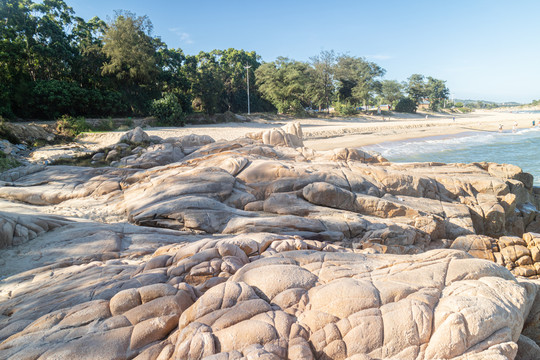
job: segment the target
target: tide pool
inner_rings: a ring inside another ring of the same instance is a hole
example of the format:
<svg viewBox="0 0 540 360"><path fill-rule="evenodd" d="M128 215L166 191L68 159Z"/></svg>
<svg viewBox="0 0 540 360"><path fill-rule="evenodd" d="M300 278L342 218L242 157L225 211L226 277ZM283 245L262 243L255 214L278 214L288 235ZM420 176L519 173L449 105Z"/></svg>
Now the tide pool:
<svg viewBox="0 0 540 360"><path fill-rule="evenodd" d="M392 162L436 162L453 163L490 162L514 164L521 167L524 171L533 174L535 185L540 185L540 128L533 128L529 129L521 129L513 133L507 130L501 133L497 132L468 132L450 136L441 136L383 143L364 147L364 149L376 151Z"/></svg>

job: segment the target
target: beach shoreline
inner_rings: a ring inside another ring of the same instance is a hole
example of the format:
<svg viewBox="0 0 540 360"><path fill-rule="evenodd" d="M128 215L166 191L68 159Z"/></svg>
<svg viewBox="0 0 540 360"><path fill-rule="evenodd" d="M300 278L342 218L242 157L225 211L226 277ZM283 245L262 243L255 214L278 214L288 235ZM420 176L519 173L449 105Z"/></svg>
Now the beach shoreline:
<svg viewBox="0 0 540 360"><path fill-rule="evenodd" d="M145 132L151 136L158 136L164 139L171 137L179 137L192 134L209 136L216 140L231 140L268 129L282 127L288 123L297 122L302 126L304 146L319 151L324 151L340 148L361 148L378 144L414 139L419 139L443 135L455 135L467 132L497 132L501 123L504 131L509 131L517 122L517 128L530 128L533 121L540 124L540 114L529 113L504 112L489 110L478 110L467 114L429 113L405 114L395 113L383 116L379 115L354 117L310 118L279 118L271 120L253 115L250 122L235 122L204 125L188 125L184 127L145 127ZM99 133L84 133L78 137L74 146L83 148L87 151L95 151L117 144L124 131L114 131ZM53 158L66 151L65 146L54 146L37 149L31 156L33 161Z"/></svg>
<svg viewBox="0 0 540 360"><path fill-rule="evenodd" d="M386 121L377 120L371 121L368 125L364 123L359 125L356 130L346 126L342 128L340 134L332 133L331 129L327 129L327 137L317 137L308 129L304 130L305 137L304 144L308 147L319 151L329 150L339 147L351 147L360 148L373 145L408 140L417 140L445 135L454 136L461 136L466 133L481 132L495 133L499 131L499 125L503 125L503 131L507 132L512 130L513 126L517 123L516 129L532 128L532 122L539 123L540 114L530 113L509 113L490 111L477 111L472 113L456 115L439 114L435 116L428 114L427 120L424 114L419 114L414 117L403 117L401 114Z"/></svg>

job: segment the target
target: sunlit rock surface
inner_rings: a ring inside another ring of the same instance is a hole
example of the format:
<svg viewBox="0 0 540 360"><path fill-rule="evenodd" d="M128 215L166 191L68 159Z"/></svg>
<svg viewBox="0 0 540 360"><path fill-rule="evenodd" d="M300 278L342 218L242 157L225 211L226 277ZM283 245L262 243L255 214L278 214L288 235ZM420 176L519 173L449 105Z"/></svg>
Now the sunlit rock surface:
<svg viewBox="0 0 540 360"><path fill-rule="evenodd" d="M131 133L122 141L141 143L137 153L119 161L116 167L35 166L15 169L0 175L0 358L29 359L255 359L531 359L540 358L540 303L537 299L540 269L540 223L532 177L513 166L487 163L467 164L391 164L379 156L348 148L319 153L303 147L301 127L292 125L228 142L193 136L177 139L150 139L139 131Z"/></svg>

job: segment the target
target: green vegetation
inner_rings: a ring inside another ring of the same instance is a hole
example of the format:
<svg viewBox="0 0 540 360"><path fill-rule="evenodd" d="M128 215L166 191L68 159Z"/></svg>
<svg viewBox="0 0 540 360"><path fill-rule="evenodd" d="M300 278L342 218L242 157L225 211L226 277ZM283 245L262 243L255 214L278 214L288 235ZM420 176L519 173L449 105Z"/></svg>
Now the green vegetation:
<svg viewBox="0 0 540 360"><path fill-rule="evenodd" d="M133 121L129 118L120 124L118 124L110 118L98 121L97 124L93 125L87 122L85 118L81 116L75 117L67 115L63 115L57 119L55 124L56 130L60 136L65 138L62 140L68 140L84 132L100 132L113 131L122 128L126 130L133 127Z"/></svg>
<svg viewBox="0 0 540 360"><path fill-rule="evenodd" d="M182 50L170 48L153 34L153 27L149 18L126 11L118 11L108 23L96 17L87 21L75 15L73 9L63 0L34 1L30 0L1 0L0 8L0 116L10 119L59 119L59 128L67 134L87 131L78 117L141 116L153 114L165 125L183 125L184 117L196 112L211 115L228 111L238 113L247 111L247 78L249 82L251 111L302 114L308 109L320 111L339 106L339 113L351 113L360 106L387 104L394 105L406 94L417 103L429 100L431 109L436 111L449 93L444 81L417 74L411 76L407 84L401 84L394 80L381 80L386 71L378 65L363 58L326 51L322 51L305 62L280 57L272 62L265 63L256 52L235 49L215 50L194 55L184 54ZM111 124L104 122L102 129L109 129ZM168 112L166 106L173 106Z"/></svg>
<svg viewBox="0 0 540 360"><path fill-rule="evenodd" d="M94 127L90 126L92 131L98 131L102 132L111 131L115 130L116 128L115 124L113 120L109 118L110 119L106 119L102 120L95 126Z"/></svg>
<svg viewBox="0 0 540 360"><path fill-rule="evenodd" d="M0 172L2 172L6 170L20 166L21 164L11 156L6 154L1 151L0 152Z"/></svg>
<svg viewBox="0 0 540 360"><path fill-rule="evenodd" d="M374 100L374 96L380 93L382 86L379 78L383 76L386 71L373 62L369 62L362 58L347 55L343 55L338 58L335 71L337 84L337 96L339 101L343 102L347 101L353 104L366 106L369 105L375 105Z"/></svg>
<svg viewBox="0 0 540 360"><path fill-rule="evenodd" d="M306 90L308 82L308 64L292 60L287 58L279 57L276 61L263 64L256 72L256 83L264 97L269 100L279 113L293 113L298 114L304 112L304 107L308 100L306 94Z"/></svg>
<svg viewBox="0 0 540 360"><path fill-rule="evenodd" d="M352 115L357 114L357 111L355 107L349 103L344 103L336 102L334 105L335 110L337 114L345 116L349 116Z"/></svg>
<svg viewBox="0 0 540 360"><path fill-rule="evenodd" d="M491 109L500 107L515 106L521 105L514 102L502 103L498 103L490 101L480 100L460 100L456 99L454 105L458 109L466 107L470 109Z"/></svg>
<svg viewBox="0 0 540 360"><path fill-rule="evenodd" d="M164 96L160 99L154 100L152 104L151 114L156 118L161 125L168 126L184 126L185 122L185 117L183 113L182 108L177 97L172 93L164 94Z"/></svg>
<svg viewBox="0 0 540 360"><path fill-rule="evenodd" d="M93 154L86 154L84 155L66 158L62 158L52 161L51 165L64 165L75 166L94 167L98 167L107 166L110 164L104 161L102 162L92 163L92 158Z"/></svg>
<svg viewBox="0 0 540 360"><path fill-rule="evenodd" d="M395 111L400 112L411 113L415 113L417 109L417 107L416 103L413 99L409 98L403 98L398 101L398 102L395 107Z"/></svg>
<svg viewBox="0 0 540 360"><path fill-rule="evenodd" d="M429 104L429 110L438 111L444 100L448 99L450 92L446 86L445 81L429 77L425 78L422 74L413 74L408 78L408 82L406 85L406 90L410 98L414 100L417 106L420 105L423 100L428 100Z"/></svg>
<svg viewBox="0 0 540 360"><path fill-rule="evenodd" d="M404 85L394 80L383 80L382 82L380 98L381 98L381 103L385 103L391 105L395 107L399 101L403 96Z"/></svg>
<svg viewBox="0 0 540 360"><path fill-rule="evenodd" d="M91 130L91 128L83 117L72 117L68 115L61 116L56 122L56 131L60 134L64 136L70 137L74 137L81 133L86 132Z"/></svg>

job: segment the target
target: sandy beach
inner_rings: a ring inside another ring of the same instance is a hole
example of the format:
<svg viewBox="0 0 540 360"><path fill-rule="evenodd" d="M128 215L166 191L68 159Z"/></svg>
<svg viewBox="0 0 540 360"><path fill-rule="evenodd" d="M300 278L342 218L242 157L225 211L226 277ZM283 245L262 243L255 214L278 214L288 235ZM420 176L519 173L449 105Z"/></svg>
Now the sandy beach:
<svg viewBox="0 0 540 360"><path fill-rule="evenodd" d="M529 128L534 120L537 125L540 119L540 114L488 111L479 110L472 113L455 115L441 114L425 114L405 115L401 114L387 118L383 121L379 118L365 120L360 122L331 124L309 127L303 127L306 140L305 145L317 150L327 150L339 147L359 147L386 142L444 135L452 135L474 131L479 132L497 132L501 123L504 131L510 131L517 122L517 128Z"/></svg>
<svg viewBox="0 0 540 360"><path fill-rule="evenodd" d="M255 115L251 117L249 122L226 123L207 125L190 125L180 128L148 127L144 129L149 135L156 135L162 138L185 136L191 134L208 135L217 140L232 140L247 134L282 126L290 122L299 122L302 126L305 146L320 151L346 147L355 148L392 141L443 135L451 135L473 131L484 132L496 132L502 123L504 131L510 131L516 122L518 128L527 128L532 126L532 121L540 124L540 114L478 110L468 114L421 113L413 114L403 114L395 113L390 116L373 116L321 118L281 118L277 120L266 120ZM53 158L59 154L72 151L77 152L81 147L88 151L94 151L117 143L124 132L118 131L101 133L86 133L79 136L76 144L41 148L32 154L33 160Z"/></svg>

